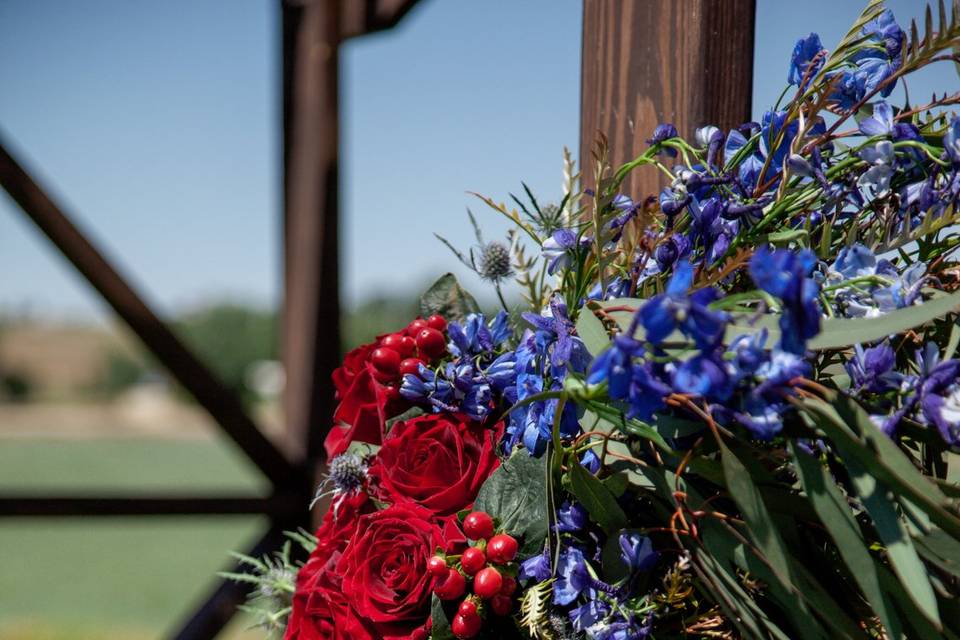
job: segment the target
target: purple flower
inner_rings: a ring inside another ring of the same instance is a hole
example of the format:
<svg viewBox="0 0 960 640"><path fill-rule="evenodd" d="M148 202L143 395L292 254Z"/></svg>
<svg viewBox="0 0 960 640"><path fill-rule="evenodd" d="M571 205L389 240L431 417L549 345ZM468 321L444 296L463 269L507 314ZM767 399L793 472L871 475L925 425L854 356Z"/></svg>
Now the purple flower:
<svg viewBox="0 0 960 640"><path fill-rule="evenodd" d="M946 132L943 137L943 145L948 158L955 164L960 163L960 117L954 116L951 120Z"/></svg>
<svg viewBox="0 0 960 640"><path fill-rule="evenodd" d="M890 105L882 101L873 104L873 114L869 117L864 119L859 122L859 129L862 134L869 136L888 136L892 134L894 129L893 113Z"/></svg>
<svg viewBox="0 0 960 640"><path fill-rule="evenodd" d="M560 532L573 533L580 531L588 524L589 520L586 510L583 506L576 502L564 501L557 513L557 519L556 530Z"/></svg>
<svg viewBox="0 0 960 640"><path fill-rule="evenodd" d="M545 355L549 351L553 378L562 379L568 369L581 373L589 362L590 356L581 340L574 335L575 327L569 318L566 306L559 295L554 295L550 302L550 316L543 316L527 312L523 313L523 318L534 327L534 341L541 355Z"/></svg>
<svg viewBox="0 0 960 640"><path fill-rule="evenodd" d="M685 235L679 234L673 234L657 246L654 252L654 257L661 271L666 271L674 267L678 260L684 259L689 256L691 249L691 244L689 239Z"/></svg>
<svg viewBox="0 0 960 640"><path fill-rule="evenodd" d="M819 35L811 32L807 37L799 39L796 43L791 57L787 80L789 84L796 85L803 89L824 65L826 51L822 45Z"/></svg>
<svg viewBox="0 0 960 640"><path fill-rule="evenodd" d="M780 299L784 307L780 320L781 336L780 347L789 353L802 354L805 350L806 342L820 331L819 285L809 277L816 262L815 254L809 250L794 252L784 249L770 250L761 246L751 259L749 269L751 277L759 288Z"/></svg>
<svg viewBox="0 0 960 640"><path fill-rule="evenodd" d="M659 144L669 139L678 137L679 133L674 125L669 123L661 123L654 129L653 137L647 140L647 143L651 145ZM677 153L673 148L666 147L661 150L671 157L676 157Z"/></svg>
<svg viewBox="0 0 960 640"><path fill-rule="evenodd" d="M855 345L854 357L844 364L851 381L854 390L881 393L885 391L898 388L902 377L894 371L895 363L895 354L892 348L886 342L864 350L861 345Z"/></svg>
<svg viewBox="0 0 960 640"><path fill-rule="evenodd" d="M573 602L582 592L590 587L591 579L586 566L586 561L582 552L575 547L565 547L560 554L556 578L553 590L553 604L558 605L567 605Z"/></svg>
<svg viewBox="0 0 960 640"><path fill-rule="evenodd" d="M787 111L768 111L762 116L760 145L761 151L765 157L770 157L770 171L777 172L781 169L784 160L789 152L791 144L799 131L799 121L795 119L787 123ZM767 179L766 175L761 179Z"/></svg>
<svg viewBox="0 0 960 640"><path fill-rule="evenodd" d="M621 558L631 574L648 571L654 567L659 558L659 553L654 551L651 539L636 532L620 533L619 540Z"/></svg>
<svg viewBox="0 0 960 640"><path fill-rule="evenodd" d="M531 579L538 583L548 579L552 576L551 568L550 555L545 547L543 553L533 556L521 563L519 577L522 581Z"/></svg>
<svg viewBox="0 0 960 640"><path fill-rule="evenodd" d="M547 269L549 274L553 275L557 270L568 268L572 261L572 250L578 245L575 233L568 229L559 229L553 232L552 236L542 243L542 255L549 260Z"/></svg>
<svg viewBox="0 0 960 640"><path fill-rule="evenodd" d="M687 293L693 281L693 268L688 261L679 262L667 286L665 293L653 297L638 311L640 320L646 331L646 339L655 344L659 344L673 332L678 329L694 340L701 349L715 345L722 337L729 317L727 313L710 310L707 305L715 301L719 295L712 289L701 289L689 295Z"/></svg>
<svg viewBox="0 0 960 640"><path fill-rule="evenodd" d="M935 366L923 382L920 391L920 405L924 418L936 426L945 442L952 447L960 446L960 360L947 360Z"/></svg>
<svg viewBox="0 0 960 640"><path fill-rule="evenodd" d="M674 372L672 378L672 386L674 391L681 393L687 393L721 402L727 399L732 391L732 383L727 368L721 360L712 354L700 354L680 363Z"/></svg>

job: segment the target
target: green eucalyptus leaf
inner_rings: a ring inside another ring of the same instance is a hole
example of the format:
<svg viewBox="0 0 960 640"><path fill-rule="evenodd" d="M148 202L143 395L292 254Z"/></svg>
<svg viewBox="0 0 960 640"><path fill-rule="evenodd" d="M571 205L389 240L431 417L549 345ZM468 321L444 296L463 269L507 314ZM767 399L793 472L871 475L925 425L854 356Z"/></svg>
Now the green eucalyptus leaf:
<svg viewBox="0 0 960 640"><path fill-rule="evenodd" d="M451 273L447 273L440 278L420 297L420 311L423 318L435 314L439 314L449 321L462 321L468 314L480 312L479 306L474 298L461 287L455 276Z"/></svg>
<svg viewBox="0 0 960 640"><path fill-rule="evenodd" d="M454 640L455 637L452 631L450 622L452 618L445 610L444 603L434 593L431 603L431 640Z"/></svg>
<svg viewBox="0 0 960 640"><path fill-rule="evenodd" d="M572 462L569 468L570 490L587 510L593 520L599 524L607 533L611 534L627 526L628 522L626 515L609 489L578 462Z"/></svg>
<svg viewBox="0 0 960 640"><path fill-rule="evenodd" d="M580 312L576 322L576 326L577 334L583 342L590 354L596 357L610 345L610 338L605 329L602 322L591 312L589 308L584 308Z"/></svg>
<svg viewBox="0 0 960 640"><path fill-rule="evenodd" d="M833 539L841 556L890 636L895 639L901 637L902 629L895 607L881 589L877 565L867 548L859 528L842 492L821 464L810 456L799 451L795 443L789 443L800 481L819 518Z"/></svg>
<svg viewBox="0 0 960 640"><path fill-rule="evenodd" d="M546 456L532 457L524 450L516 450L483 484L474 503L474 509L483 511L500 520L503 530L522 540L519 555L522 559L541 552L548 533L548 504L546 486Z"/></svg>

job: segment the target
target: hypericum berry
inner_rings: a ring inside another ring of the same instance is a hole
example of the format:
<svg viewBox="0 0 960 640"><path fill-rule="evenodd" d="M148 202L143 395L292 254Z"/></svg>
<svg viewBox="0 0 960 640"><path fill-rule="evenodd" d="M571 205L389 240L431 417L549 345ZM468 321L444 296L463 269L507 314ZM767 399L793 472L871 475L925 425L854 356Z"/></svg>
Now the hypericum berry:
<svg viewBox="0 0 960 640"><path fill-rule="evenodd" d="M484 599L489 599L499 594L502 585L503 579L500 573L494 567L487 567L476 574L474 581L474 593L478 596Z"/></svg>
<svg viewBox="0 0 960 640"><path fill-rule="evenodd" d="M442 316L438 315L431 315L427 320L427 322L430 327L442 332L447 328L447 324L446 320Z"/></svg>
<svg viewBox="0 0 960 640"><path fill-rule="evenodd" d="M384 373L390 373L397 374L401 360L400 354L394 349L387 347L382 347L374 350L371 355L371 361L376 369Z"/></svg>
<svg viewBox="0 0 960 640"><path fill-rule="evenodd" d="M510 576L503 575L502 578L502 585L500 590L499 595L508 597L513 595L516 590L517 586L516 579Z"/></svg>
<svg viewBox="0 0 960 640"><path fill-rule="evenodd" d="M388 401L396 401L401 397L399 391L398 387L391 385L386 385L383 387L385 396Z"/></svg>
<svg viewBox="0 0 960 640"><path fill-rule="evenodd" d="M478 614L466 615L458 613L454 618L451 624L451 630L456 637L460 639L467 639L472 638L478 635L482 626L482 620Z"/></svg>
<svg viewBox="0 0 960 640"><path fill-rule="evenodd" d="M418 318L413 321L407 326L406 331L407 335L415 337L422 329L429 327L427 321L421 318Z"/></svg>
<svg viewBox="0 0 960 640"><path fill-rule="evenodd" d="M482 569L486 564L486 557L483 551L477 547L468 547L463 553L461 559L461 564L465 572L469 575L474 575Z"/></svg>
<svg viewBox="0 0 960 640"><path fill-rule="evenodd" d="M399 366L399 373L402 375L414 375L419 376L419 367L421 364L425 365L426 363L422 360L418 358L407 358L402 360Z"/></svg>
<svg viewBox="0 0 960 640"><path fill-rule="evenodd" d="M510 562L515 558L518 550L518 543L512 536L505 534L499 534L489 539L487 546L487 556L491 562L502 564Z"/></svg>
<svg viewBox="0 0 960 640"><path fill-rule="evenodd" d="M437 577L445 576L448 572L448 567L445 558L441 556L432 556L427 562L427 566L428 572Z"/></svg>
<svg viewBox="0 0 960 640"><path fill-rule="evenodd" d="M463 522L463 531L468 538L475 540L485 540L493 536L494 530L494 522L491 516L484 512L480 511L476 511L467 515Z"/></svg>
<svg viewBox="0 0 960 640"><path fill-rule="evenodd" d="M477 613L477 607L475 602L469 598L460 603L458 609L458 613L467 616L472 615Z"/></svg>
<svg viewBox="0 0 960 640"><path fill-rule="evenodd" d="M459 598L464 594L466 587L466 581L463 575L459 571L454 568L449 568L446 577L434 587L435 594L442 600L453 600Z"/></svg>
<svg viewBox="0 0 960 640"><path fill-rule="evenodd" d="M502 595L497 595L490 600L490 606L494 613L499 616L505 616L510 614L513 608L513 602L510 597Z"/></svg>
<svg viewBox="0 0 960 640"><path fill-rule="evenodd" d="M416 335L416 343L421 355L431 359L436 358L443 354L446 350L446 343L443 335L439 330L428 327L419 331Z"/></svg>
<svg viewBox="0 0 960 640"><path fill-rule="evenodd" d="M415 343L413 339L408 336L397 334L392 334L385 337L380 343L380 347L389 348L395 350L402 358L411 356L415 349Z"/></svg>

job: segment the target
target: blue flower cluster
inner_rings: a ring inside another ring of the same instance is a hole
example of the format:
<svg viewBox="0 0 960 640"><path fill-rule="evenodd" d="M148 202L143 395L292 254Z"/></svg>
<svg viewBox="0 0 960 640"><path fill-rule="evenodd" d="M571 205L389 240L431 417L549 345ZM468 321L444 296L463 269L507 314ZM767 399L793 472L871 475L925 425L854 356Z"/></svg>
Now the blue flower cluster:
<svg viewBox="0 0 960 640"><path fill-rule="evenodd" d="M736 337L726 347L723 341L731 322L730 314L711 309L711 304L719 299L719 292L711 287L689 292L693 279L693 267L685 262L679 264L664 293L649 300L638 310L628 330L614 339L611 346L594 361L587 378L589 384L607 383L609 397L627 403L627 417L648 420L667 407L666 398L671 394L680 394L705 400L718 418L735 420L749 429L756 438L769 439L782 429L782 417L795 380L811 374L810 366L803 358L806 341L818 333L821 313L817 301L818 285L812 277L813 258L806 252L761 249L750 262L750 272L757 286L780 300L782 306L780 342L771 349L767 347L768 333L764 330ZM667 357L665 350L669 339L678 344L692 343L696 352L679 359ZM642 340L637 335L641 326L644 332Z"/></svg>
<svg viewBox="0 0 960 640"><path fill-rule="evenodd" d="M577 335L566 306L559 296L553 296L545 316L525 312L522 317L532 327L524 332L515 353L516 400L523 401L549 390L560 390L567 373L583 373L590 362L590 356L583 343ZM531 455L541 455L551 437L558 401L552 398L530 402L511 411L504 444L507 453L520 441ZM559 421L560 435L565 438L576 437L580 429L575 406L571 403L564 406Z"/></svg>
<svg viewBox="0 0 960 640"><path fill-rule="evenodd" d="M587 512L578 502L566 501L559 508L555 527L560 543L556 572L552 569L550 552L546 548L543 553L530 558L521 565L520 580L526 582L528 587L554 578L552 603L558 609L565 612L574 631L584 633L590 640L642 640L648 637L652 628L653 618L639 588L642 578L657 565L659 554L653 547L651 539L636 532L624 531L618 534L619 558L626 576L612 582L606 582L600 578L597 569L601 564L604 537L590 522Z"/></svg>
<svg viewBox="0 0 960 640"><path fill-rule="evenodd" d="M420 364L418 375L408 374L404 376L399 393L413 404L429 406L436 412L460 412L478 421L484 421L501 400L509 404L516 402L516 354L505 347L511 333L507 314L502 311L488 324L483 314L470 314L463 324L451 322L447 329L450 340L448 350L452 357L443 367L436 371Z"/></svg>

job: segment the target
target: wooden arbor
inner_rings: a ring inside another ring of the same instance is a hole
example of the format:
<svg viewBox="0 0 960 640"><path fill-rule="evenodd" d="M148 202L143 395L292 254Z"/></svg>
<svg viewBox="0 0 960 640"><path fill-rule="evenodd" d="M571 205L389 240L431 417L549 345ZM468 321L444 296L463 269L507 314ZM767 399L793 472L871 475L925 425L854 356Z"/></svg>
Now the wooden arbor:
<svg viewBox="0 0 960 640"><path fill-rule="evenodd" d="M289 456L264 437L237 399L229 393L204 364L196 358L0 142L0 184L149 349L264 474L273 486L270 496L226 495L12 495L0 492L0 517L149 516L212 514L264 514L270 519L268 530L249 553L258 556L280 547L283 531L311 524L305 507L312 497L324 433L334 406L328 377L339 361L338 220L338 46L344 39L392 27L410 10L417 0L280 0L283 19L284 225L285 264L284 357L288 380L285 402ZM581 138L581 157L586 158L598 130L610 137L614 165L635 156L657 123L672 120L685 135L699 123L733 126L749 118L752 75L754 0L584 0ZM245 596L244 587L223 581L172 637L187 639L211 639L223 628ZM656 182L641 176L627 185L627 192L638 195L655 190Z"/></svg>

